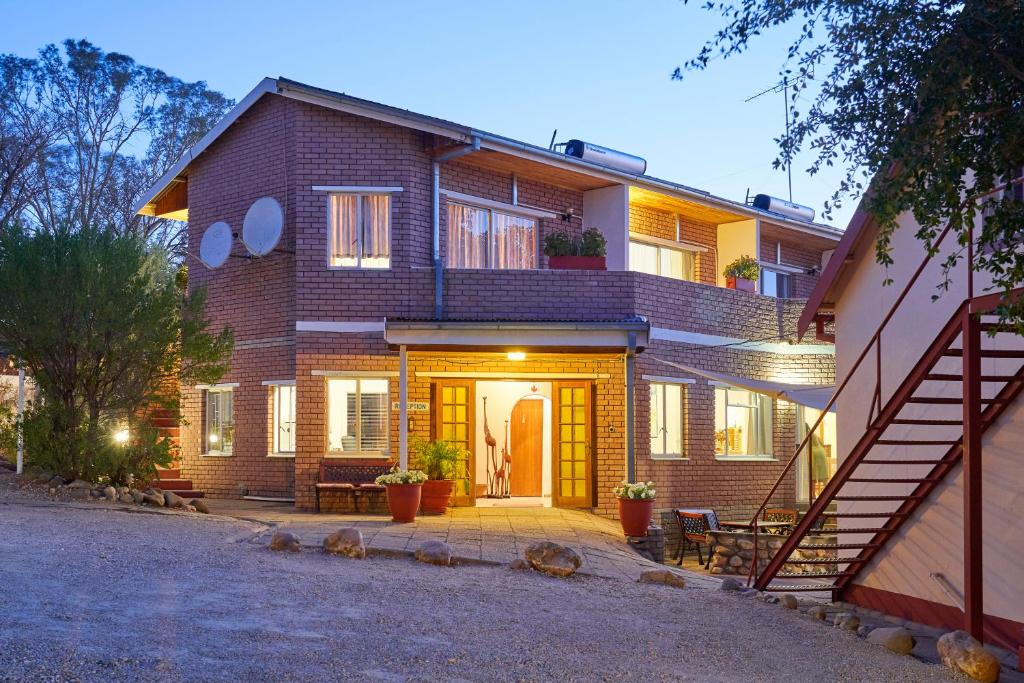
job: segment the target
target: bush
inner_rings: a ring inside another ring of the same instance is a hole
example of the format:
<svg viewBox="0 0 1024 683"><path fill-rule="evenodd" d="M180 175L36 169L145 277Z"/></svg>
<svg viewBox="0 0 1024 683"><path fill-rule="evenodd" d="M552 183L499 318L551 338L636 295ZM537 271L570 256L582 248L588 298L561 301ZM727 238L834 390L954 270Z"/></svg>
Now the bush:
<svg viewBox="0 0 1024 683"><path fill-rule="evenodd" d="M725 277L740 278L755 281L759 278L760 270L760 266L757 260L747 255L743 255L727 265L723 273Z"/></svg>
<svg viewBox="0 0 1024 683"><path fill-rule="evenodd" d="M561 230L547 234L544 239L544 254L549 257L575 256L601 257L606 255L606 239L600 230L592 227L585 230L578 236L572 234L567 231Z"/></svg>
<svg viewBox="0 0 1024 683"><path fill-rule="evenodd" d="M418 440L413 446L417 456L417 466L426 472L429 479L435 480L455 479L459 459L462 453L461 449L456 445L444 440L438 440L430 441Z"/></svg>

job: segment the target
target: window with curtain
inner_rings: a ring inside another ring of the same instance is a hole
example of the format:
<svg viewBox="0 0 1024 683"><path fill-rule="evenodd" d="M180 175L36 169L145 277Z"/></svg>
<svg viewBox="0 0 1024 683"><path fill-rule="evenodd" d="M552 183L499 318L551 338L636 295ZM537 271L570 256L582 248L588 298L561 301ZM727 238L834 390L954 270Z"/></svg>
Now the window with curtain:
<svg viewBox="0 0 1024 683"><path fill-rule="evenodd" d="M630 239L629 246L629 269L633 271L651 274L681 280L696 281L696 260L694 252L686 250L670 248L662 245L650 243L635 239Z"/></svg>
<svg viewBox="0 0 1024 683"><path fill-rule="evenodd" d="M334 267L385 269L390 267L390 219L391 197L387 194L332 194L329 198L329 266Z"/></svg>
<svg viewBox="0 0 1024 683"><path fill-rule="evenodd" d="M728 386L715 386L715 455L720 456L771 456L773 452L773 432L772 399L767 396Z"/></svg>
<svg viewBox="0 0 1024 683"><path fill-rule="evenodd" d="M273 454L295 454L296 407L296 387L292 385L281 385L272 387L273 417Z"/></svg>
<svg viewBox="0 0 1024 683"><path fill-rule="evenodd" d="M797 405L796 410L797 417L796 440L797 444L803 443L810 429L816 426L798 460L796 499L806 503L812 495L815 499L822 491L827 483L835 473L837 467L836 436L836 414L829 411L819 423L821 411L813 408Z"/></svg>
<svg viewBox="0 0 1024 683"><path fill-rule="evenodd" d="M684 458L683 445L683 402L684 388L681 384L654 382L650 384L650 422L651 456L655 458Z"/></svg>
<svg viewBox="0 0 1024 683"><path fill-rule="evenodd" d="M332 378L327 380L328 418L328 450L335 453L364 454L389 454L390 405L389 407L388 379L366 379Z"/></svg>
<svg viewBox="0 0 1024 683"><path fill-rule="evenodd" d="M229 388L212 388L205 391L205 399L204 452L210 455L229 455L233 453L234 431L233 408L233 390Z"/></svg>
<svg viewBox="0 0 1024 683"><path fill-rule="evenodd" d="M448 232L447 267L452 268L533 269L537 267L538 249L538 234L537 223L534 219L490 209L449 202L448 207Z"/></svg>
<svg viewBox="0 0 1024 683"><path fill-rule="evenodd" d="M762 295L778 298L791 298L791 275L768 268L761 268L760 291Z"/></svg>

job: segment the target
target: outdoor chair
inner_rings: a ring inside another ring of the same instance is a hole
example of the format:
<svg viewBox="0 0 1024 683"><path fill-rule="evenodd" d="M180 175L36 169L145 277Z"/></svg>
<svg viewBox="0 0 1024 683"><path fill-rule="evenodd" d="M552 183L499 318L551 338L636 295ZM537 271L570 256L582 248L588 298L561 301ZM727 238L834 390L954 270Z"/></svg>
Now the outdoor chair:
<svg viewBox="0 0 1024 683"><path fill-rule="evenodd" d="M783 522L789 525L773 529L767 532L779 535L788 535L796 525L798 520L798 510L789 508L769 508L764 510L762 517L763 521L770 522Z"/></svg>
<svg viewBox="0 0 1024 683"><path fill-rule="evenodd" d="M680 534L680 539L676 554L676 558L681 567L687 547L695 547L698 557L698 562L704 565L706 570L710 564L712 552L707 539L707 532L719 530L717 515L713 510L698 510L676 509L675 515ZM705 562L701 551L703 545L708 545L708 556Z"/></svg>

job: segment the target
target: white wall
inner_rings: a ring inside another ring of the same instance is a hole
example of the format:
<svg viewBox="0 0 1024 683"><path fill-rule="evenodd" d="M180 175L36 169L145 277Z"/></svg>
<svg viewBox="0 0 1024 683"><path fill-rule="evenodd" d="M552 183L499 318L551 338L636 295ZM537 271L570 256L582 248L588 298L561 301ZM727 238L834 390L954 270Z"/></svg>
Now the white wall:
<svg viewBox="0 0 1024 683"><path fill-rule="evenodd" d="M607 240L606 266L608 270L622 271L627 270L629 205L628 187L624 185L615 185L609 187L586 191L583 196L583 228L599 228Z"/></svg>
<svg viewBox="0 0 1024 683"><path fill-rule="evenodd" d="M510 419L512 411L518 401L526 396L539 396L544 402L543 416L542 485L542 496L551 496L552 432L552 416L551 409L552 387L550 382L484 381L477 381L475 390L476 398L476 484L486 484L488 458L485 440L483 398L487 397L487 413L490 430L497 443L496 454L500 459L502 449L506 444L506 421Z"/></svg>
<svg viewBox="0 0 1024 683"><path fill-rule="evenodd" d="M985 612L1024 622L1024 606L1019 590L1024 574L1019 558L1024 554L1024 468L1021 464L1019 443L1024 442L1024 407L1018 402L985 435L983 445ZM963 587L963 518L962 473L956 469L859 576L856 583L950 605L956 605L928 575L933 572L943 573L961 595ZM914 236L915 226L909 218L902 222L893 239L895 264L885 270L874 261L873 236L864 237L836 301L837 331L836 348L837 382L841 382L925 255L921 244ZM942 278L940 263L955 245L951 242L933 259L882 335L882 398L884 404L907 375L966 296L966 268L953 271L950 289L933 302ZM840 459L844 458L864 432L876 380L875 351L871 351L838 401L838 434ZM887 429L886 438L958 438L960 427L898 426ZM938 447L894 446L874 448L871 457L931 459L946 452ZM858 468L858 476L920 477L926 474L930 466L880 466ZM903 484L847 484L843 495L906 494L912 486ZM901 415L927 418L961 418L961 406L908 406ZM960 396L960 383L927 382L916 395ZM1003 374L1016 370L1016 361L982 359L982 374ZM886 511L894 509L894 503L840 503L840 511ZM982 347L1024 348L1021 339L1001 337L994 339L983 337ZM959 358L944 358L935 372L959 373L962 368ZM976 293L983 293L985 282L976 275ZM992 396L995 385L983 385L983 396ZM863 520L842 520L845 526L863 525ZM893 277L894 285L882 286L885 276ZM843 541L856 542L867 538L844 537Z"/></svg>
<svg viewBox="0 0 1024 683"><path fill-rule="evenodd" d="M726 266L738 258L745 255L760 260L759 235L759 222L755 219L719 224L717 228L717 265L718 269L717 278L718 286L724 287L726 282L722 272Z"/></svg>

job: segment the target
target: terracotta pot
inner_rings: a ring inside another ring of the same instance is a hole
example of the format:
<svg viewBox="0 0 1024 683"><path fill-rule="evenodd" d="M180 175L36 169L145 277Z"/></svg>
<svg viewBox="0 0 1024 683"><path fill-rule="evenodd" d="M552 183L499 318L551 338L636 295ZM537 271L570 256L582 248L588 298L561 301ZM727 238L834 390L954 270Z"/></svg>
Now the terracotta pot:
<svg viewBox="0 0 1024 683"><path fill-rule="evenodd" d="M550 269L589 270L606 270L606 257L602 256L550 256L548 259L548 265Z"/></svg>
<svg viewBox="0 0 1024 683"><path fill-rule="evenodd" d="M653 499L649 500L618 498L620 521L625 535L633 537L643 537L647 535L647 529L651 521L655 502Z"/></svg>
<svg viewBox="0 0 1024 683"><path fill-rule="evenodd" d="M451 480L428 480L422 486L421 508L423 513L436 514L442 514L446 513L455 487L455 481Z"/></svg>
<svg viewBox="0 0 1024 683"><path fill-rule="evenodd" d="M415 521L417 511L420 505L422 484L392 484L386 486L387 502L392 515L392 521L403 523Z"/></svg>
<svg viewBox="0 0 1024 683"><path fill-rule="evenodd" d="M727 277L726 280L726 284L727 288L745 292L756 293L756 281L743 278Z"/></svg>

